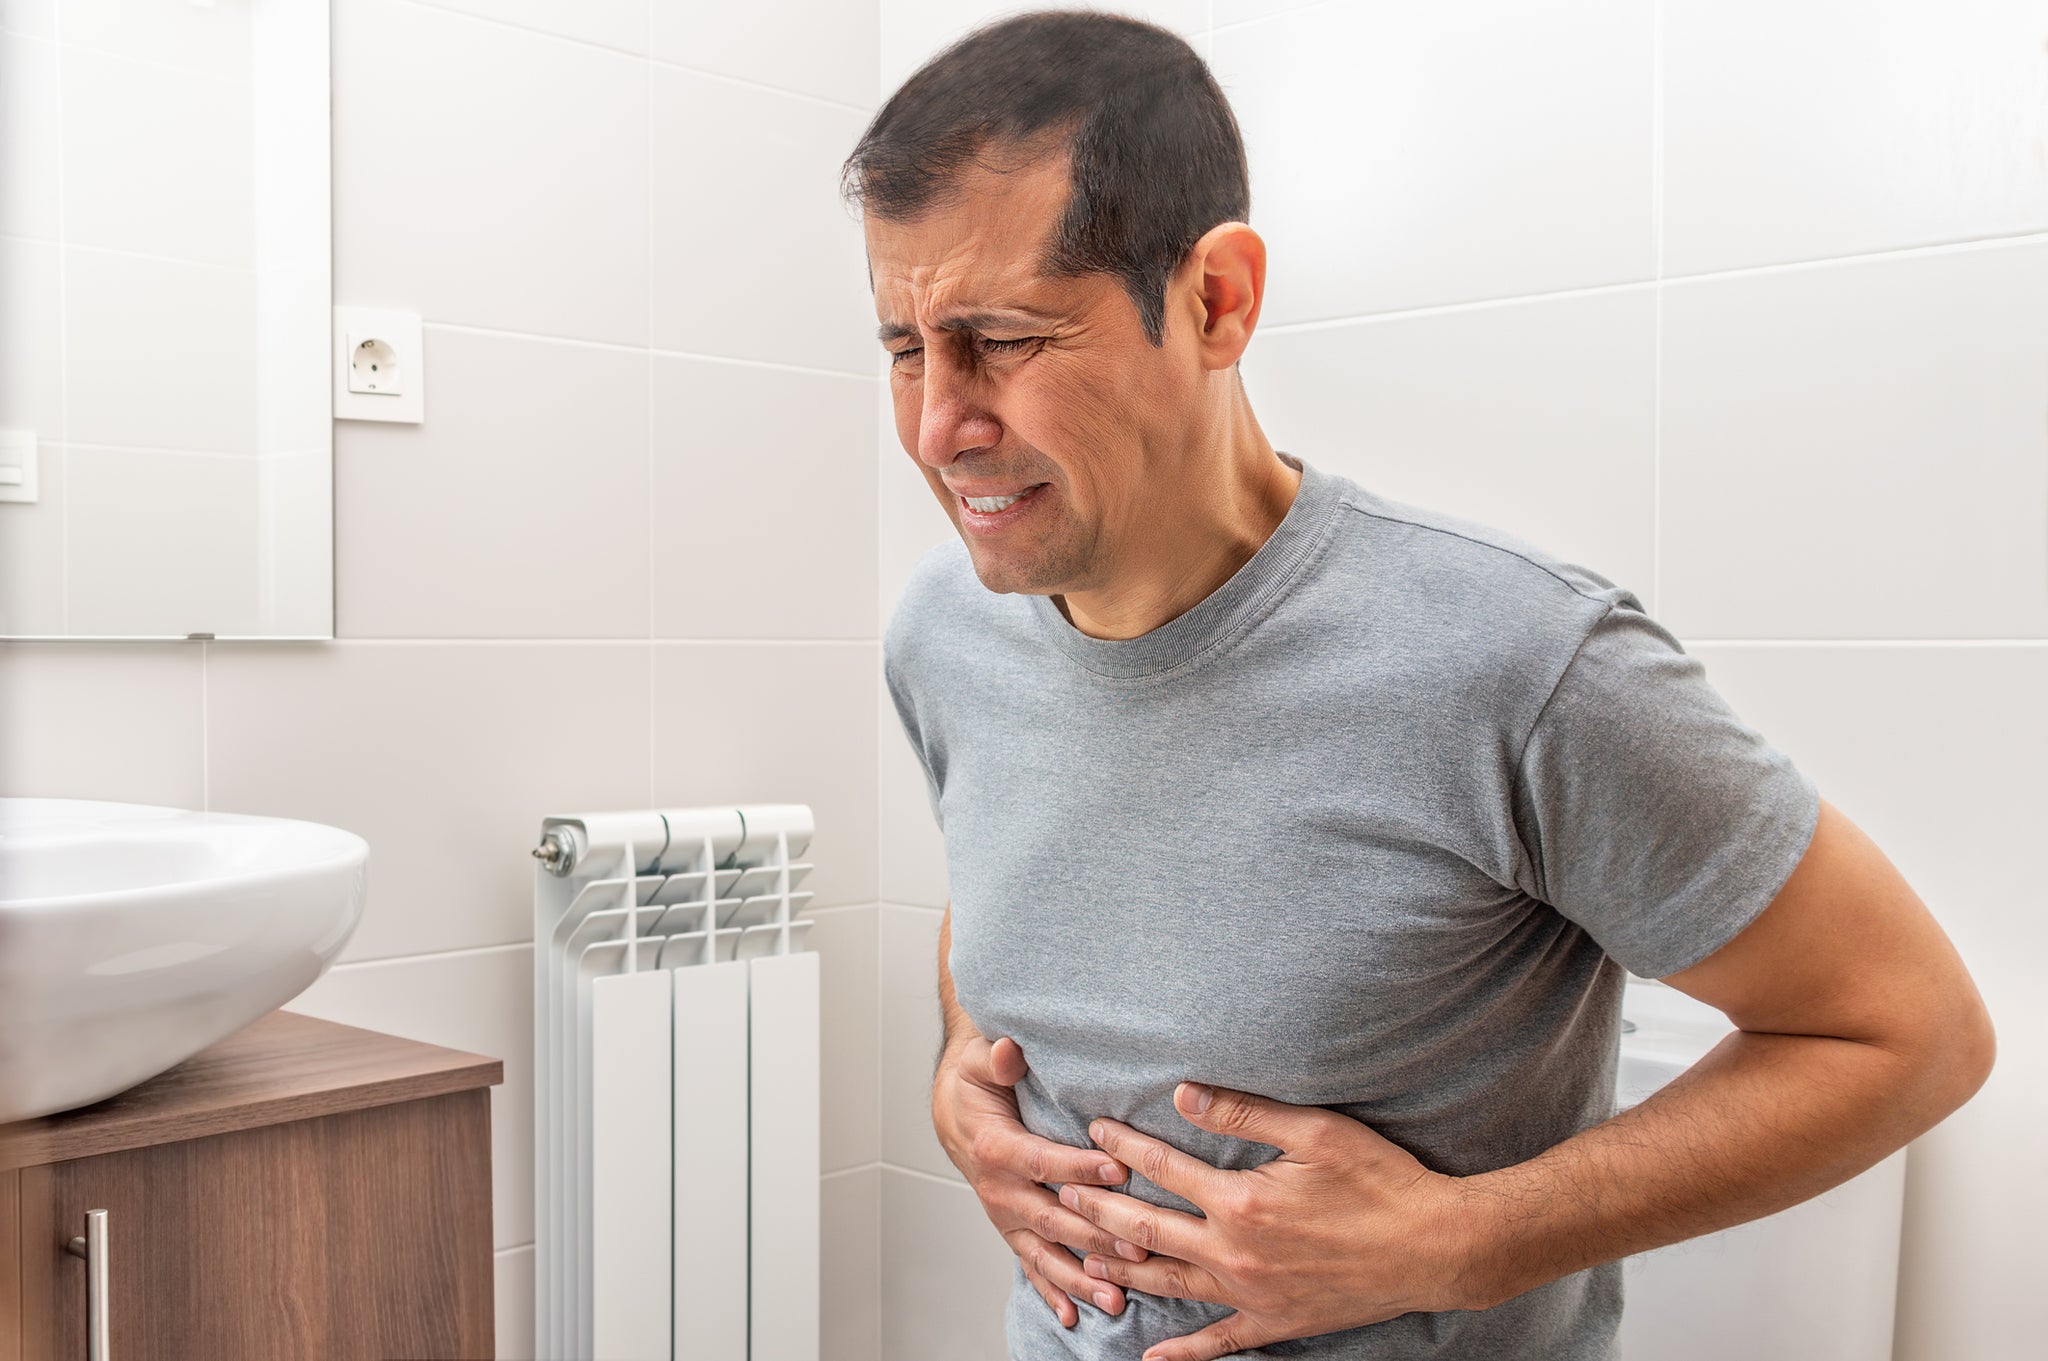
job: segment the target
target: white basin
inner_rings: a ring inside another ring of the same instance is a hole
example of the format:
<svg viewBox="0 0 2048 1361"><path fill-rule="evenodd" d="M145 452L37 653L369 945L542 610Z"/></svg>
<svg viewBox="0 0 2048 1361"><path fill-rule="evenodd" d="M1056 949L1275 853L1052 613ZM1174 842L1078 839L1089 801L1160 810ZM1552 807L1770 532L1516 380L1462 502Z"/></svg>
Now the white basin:
<svg viewBox="0 0 2048 1361"><path fill-rule="evenodd" d="M0 1123L87 1105L148 1079L283 1004L314 982L345 943L360 917L367 889L367 844L353 833L311 822L131 804L58 799L0 798Z"/></svg>

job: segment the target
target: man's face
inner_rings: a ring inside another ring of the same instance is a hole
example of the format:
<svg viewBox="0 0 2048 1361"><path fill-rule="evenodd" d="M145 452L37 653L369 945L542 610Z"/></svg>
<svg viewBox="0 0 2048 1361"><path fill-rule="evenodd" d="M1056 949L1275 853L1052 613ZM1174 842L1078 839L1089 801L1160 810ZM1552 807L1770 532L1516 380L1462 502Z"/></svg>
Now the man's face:
<svg viewBox="0 0 2048 1361"><path fill-rule="evenodd" d="M962 173L959 198L910 222L865 221L865 232L883 341L893 356L890 384L898 435L964 539L982 583L992 590L1052 594L1100 589L1171 527L1182 470L1196 456L1188 438L1203 371L1190 336L1194 328L1169 307L1164 348L1148 341L1135 306L1116 277L1042 278L1037 264L1070 192L1066 159L1055 154L1001 175L976 168Z"/></svg>

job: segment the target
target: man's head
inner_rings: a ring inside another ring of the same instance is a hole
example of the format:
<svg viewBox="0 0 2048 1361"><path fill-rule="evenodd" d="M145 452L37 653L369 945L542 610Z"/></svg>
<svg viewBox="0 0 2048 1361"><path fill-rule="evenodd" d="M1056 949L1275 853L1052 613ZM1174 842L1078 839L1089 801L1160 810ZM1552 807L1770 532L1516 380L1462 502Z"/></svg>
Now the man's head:
<svg viewBox="0 0 2048 1361"><path fill-rule="evenodd" d="M928 62L881 109L845 165L846 192L862 209L882 340L893 355L891 383L899 434L967 542L983 582L994 590L1057 593L1101 589L1173 525L1178 501L1210 492L1238 388L1233 368L1251 334L1263 290L1264 248L1247 225L1249 189L1242 142L1232 113L1201 58L1177 35L1138 21L1095 13L1054 11L1020 16L977 30Z"/></svg>

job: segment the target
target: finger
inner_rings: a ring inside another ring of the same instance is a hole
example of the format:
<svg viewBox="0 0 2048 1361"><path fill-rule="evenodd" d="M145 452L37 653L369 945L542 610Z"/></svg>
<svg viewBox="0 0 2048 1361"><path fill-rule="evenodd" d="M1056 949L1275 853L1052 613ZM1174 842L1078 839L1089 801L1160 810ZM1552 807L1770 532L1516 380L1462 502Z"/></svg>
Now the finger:
<svg viewBox="0 0 2048 1361"><path fill-rule="evenodd" d="M1034 1288L1054 1314L1063 1328L1072 1328L1078 1321L1078 1310L1067 1294L1045 1279L1025 1253L1014 1240L1011 1245L1018 1255L1022 1270ZM1006 1241L1013 1236L1005 1234ZM1026 1236L1019 1230L1018 1236Z"/></svg>
<svg viewBox="0 0 2048 1361"><path fill-rule="evenodd" d="M1209 1260L1208 1236L1214 1229L1203 1218L1141 1200L1132 1196L1069 1183L1060 1189L1060 1202L1125 1241L1150 1253L1161 1253L1200 1264Z"/></svg>
<svg viewBox="0 0 2048 1361"><path fill-rule="evenodd" d="M1032 1184L1021 1198L1008 1204L1008 1223L1025 1227L1042 1238L1062 1244L1080 1253L1093 1251L1108 1254L1117 1253L1116 1236L1062 1204L1054 1193ZM1142 1260L1142 1253L1134 1260Z"/></svg>
<svg viewBox="0 0 2048 1361"><path fill-rule="evenodd" d="M1093 1278L1084 1271L1079 1258L1029 1230L1018 1230L1004 1235L1018 1255L1028 1277L1042 1283L1067 1304L1086 1299L1106 1313L1119 1314L1126 1304L1122 1290L1112 1282ZM1061 1315L1063 1326L1070 1326L1065 1314L1055 1305L1055 1312Z"/></svg>
<svg viewBox="0 0 2048 1361"><path fill-rule="evenodd" d="M1334 1121L1359 1123L1319 1106L1296 1106L1251 1093L1185 1081L1176 1086L1175 1105L1184 1118L1198 1127L1231 1137L1267 1144L1285 1152L1313 1148L1326 1137Z"/></svg>
<svg viewBox="0 0 2048 1361"><path fill-rule="evenodd" d="M1006 1121L1000 1126L986 1127L985 1144L976 1151L983 1167L1001 1167L1038 1184L1056 1185L1069 1182L1108 1186L1121 1185L1128 1179L1129 1169L1097 1149L1077 1148L1030 1133L1021 1124Z"/></svg>
<svg viewBox="0 0 2048 1361"><path fill-rule="evenodd" d="M1132 1262L1116 1256L1090 1253L1081 1263L1084 1274L1095 1284L1110 1283L1140 1290L1154 1295L1222 1303L1227 1292L1210 1272L1193 1263L1169 1256L1155 1255L1141 1262Z"/></svg>
<svg viewBox="0 0 2048 1361"><path fill-rule="evenodd" d="M1228 1182L1244 1174L1219 1169L1175 1147L1120 1122L1104 1118L1091 1123L1089 1134L1096 1144L1149 1181L1179 1195L1207 1211L1220 1204L1230 1189Z"/></svg>
<svg viewBox="0 0 2048 1361"><path fill-rule="evenodd" d="M1281 1335L1269 1329L1256 1326L1241 1312L1236 1312L1195 1333L1162 1341L1145 1350L1140 1361L1214 1361L1281 1339Z"/></svg>
<svg viewBox="0 0 2048 1361"><path fill-rule="evenodd" d="M994 1042L988 1054L992 1078L1005 1086L1013 1086L1022 1079L1028 1070L1021 1046L1012 1037L1001 1037Z"/></svg>

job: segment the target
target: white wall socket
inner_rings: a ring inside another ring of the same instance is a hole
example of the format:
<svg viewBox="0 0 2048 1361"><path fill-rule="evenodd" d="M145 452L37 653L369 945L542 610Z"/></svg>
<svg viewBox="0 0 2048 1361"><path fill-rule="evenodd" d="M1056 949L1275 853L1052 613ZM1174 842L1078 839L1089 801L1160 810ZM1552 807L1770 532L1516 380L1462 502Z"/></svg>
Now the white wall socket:
<svg viewBox="0 0 2048 1361"><path fill-rule="evenodd" d="M335 330L334 347L335 371L334 418L421 424L423 419L424 359L422 323L418 314L338 306L333 309Z"/></svg>

